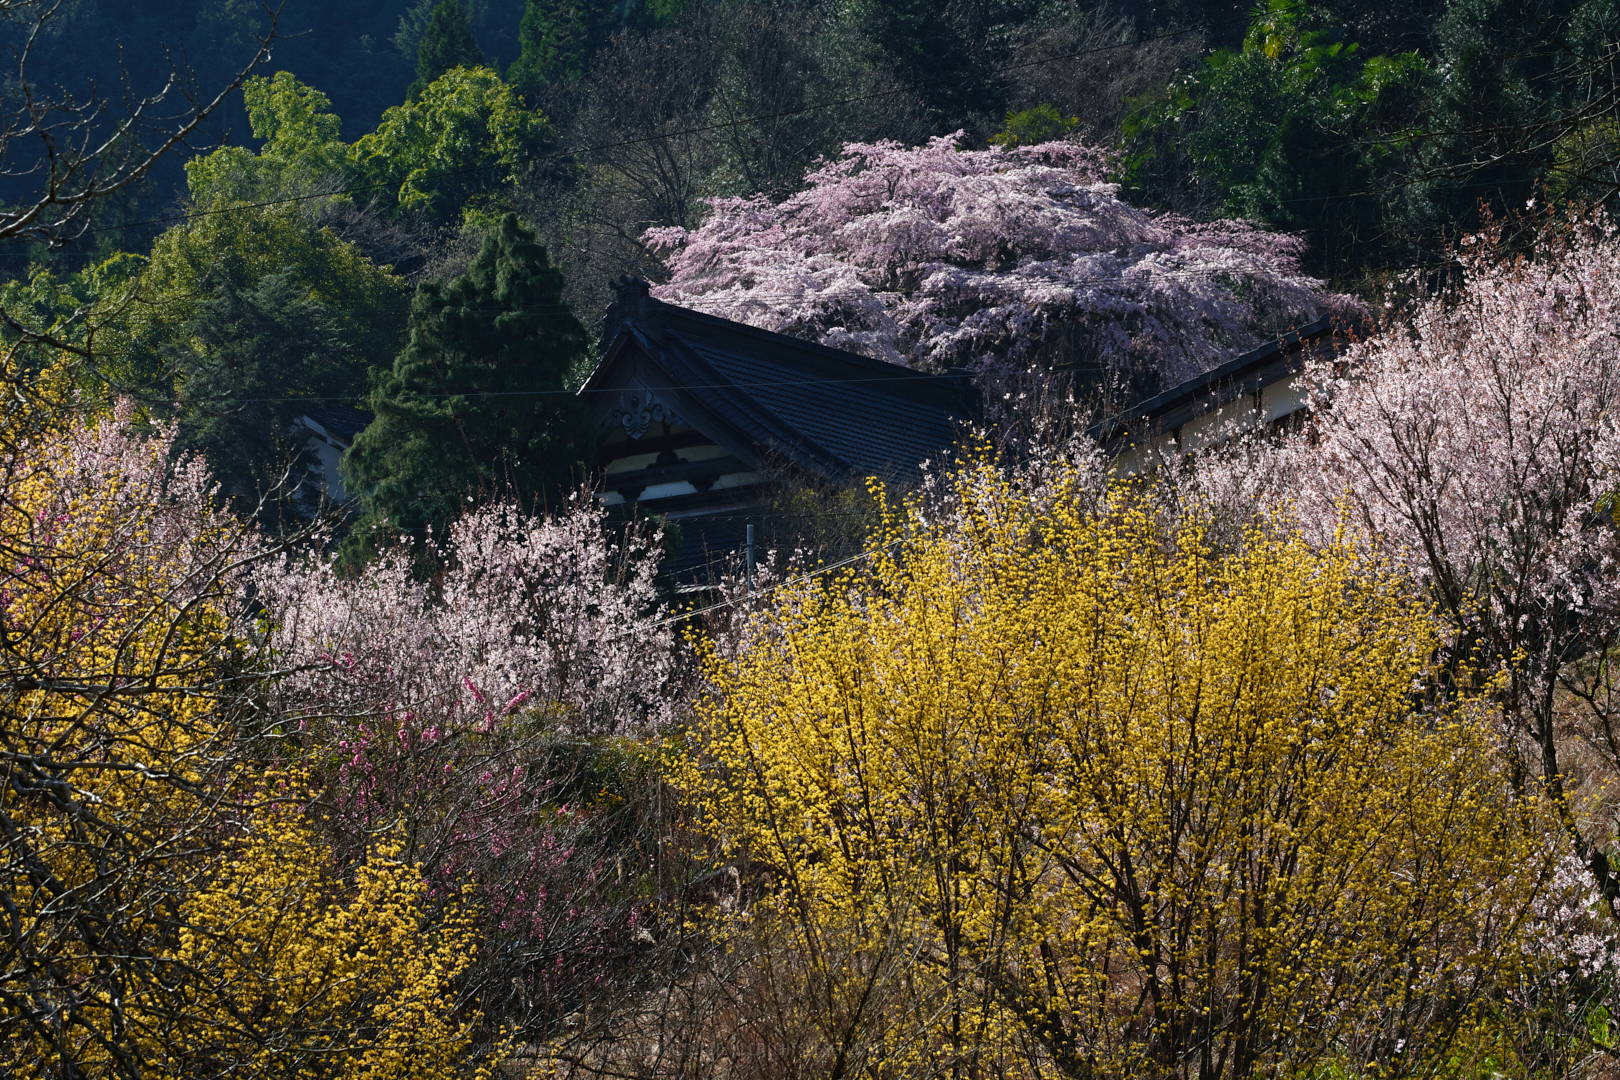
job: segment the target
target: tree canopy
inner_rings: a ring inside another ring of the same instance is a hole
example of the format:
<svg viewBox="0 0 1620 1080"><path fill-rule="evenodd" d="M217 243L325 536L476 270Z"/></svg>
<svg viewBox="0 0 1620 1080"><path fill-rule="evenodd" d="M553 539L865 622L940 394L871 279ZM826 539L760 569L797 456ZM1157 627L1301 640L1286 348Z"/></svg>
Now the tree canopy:
<svg viewBox="0 0 1620 1080"><path fill-rule="evenodd" d="M243 289L222 273L205 277L200 284L212 293L181 328L167 360L177 382L175 407L177 451L202 453L210 464L223 500L237 515L257 515L266 529L294 529L320 512L321 493L306 490L307 451L293 424L301 415L353 409L361 383L341 319L315 298L287 270L268 275Z"/></svg>
<svg viewBox="0 0 1620 1080"><path fill-rule="evenodd" d="M1230 557L1208 550L1194 520L1169 536L1128 488L1099 499L1087 469L1058 465L1033 490L985 464L967 466L941 500L895 512L868 569L782 589L736 645L710 653L707 668L719 691L701 706L703 753L692 762L687 789L728 849L765 863L755 917L779 935L759 978L772 1008L803 1018L801 1051L819 1072L859 1074L877 1063L913 1074L1253 1076L1310 1070L1339 1057L1381 1069L1422 1073L1468 1045L1479 1010L1545 960L1516 917L1552 879L1555 860L1542 844L1546 810L1491 766L1493 731L1477 701L1433 694L1435 627L1424 604L1348 536L1322 546L1256 533Z"/></svg>
<svg viewBox="0 0 1620 1080"><path fill-rule="evenodd" d="M353 145L356 172L372 185L383 187L383 198L403 210L424 209L443 221L489 212L486 197L509 187L554 135L544 116L525 107L516 92L488 68L456 66L424 88L418 98L388 110L377 129Z"/></svg>
<svg viewBox="0 0 1620 1080"><path fill-rule="evenodd" d="M0 719L5 750L4 877L0 879L0 1069L20 1077L205 1076L343 1068L381 1077L448 1077L469 1056L471 1016L454 1017L453 979L468 963L466 919L429 896L421 874L381 838L346 871L329 860L302 773L254 753L244 706L255 666L233 613L241 608L244 567L263 554L251 530L212 504L207 468L194 457L173 465L168 437L143 438L126 403L94 425L78 422L10 443L0 454L0 538L20 562L0 592L0 663L6 672Z"/></svg>
<svg viewBox="0 0 1620 1080"><path fill-rule="evenodd" d="M424 541L430 528L441 538L469 501L483 501L509 492L526 505L559 505L561 494L581 482L594 459L594 437L570 382L587 354L588 340L584 329L562 302L562 278L530 231L509 214L485 241L469 271L444 287L430 282L420 286L411 304L408 342L389 371L380 372L369 401L375 417L343 457L347 488L358 493L363 511L347 547L355 560L372 545L389 543L389 533Z"/></svg>
<svg viewBox="0 0 1620 1080"><path fill-rule="evenodd" d="M1124 202L1104 180L1108 154L1067 141L963 151L951 135L912 149L890 143L846 145L842 154L807 174L805 189L777 203L762 197L713 200L702 227L652 229L647 237L670 252L671 281L657 292L663 299L890 361L928 368L1007 363L1079 370L1110 399L1155 393L1279 332L1356 303L1298 272L1299 240L1233 219L1204 223L1149 214Z"/></svg>
<svg viewBox="0 0 1620 1080"><path fill-rule="evenodd" d="M418 43L416 57L416 78L407 91L407 101L415 101L427 87L456 67L475 68L484 66L485 60L476 43L467 18L458 0L438 0Z"/></svg>

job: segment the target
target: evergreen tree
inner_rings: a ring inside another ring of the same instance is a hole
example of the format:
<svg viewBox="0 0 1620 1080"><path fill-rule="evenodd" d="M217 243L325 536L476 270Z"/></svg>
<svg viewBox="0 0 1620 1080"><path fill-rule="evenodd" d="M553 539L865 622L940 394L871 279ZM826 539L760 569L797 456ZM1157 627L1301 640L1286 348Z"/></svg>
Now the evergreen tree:
<svg viewBox="0 0 1620 1080"><path fill-rule="evenodd" d="M993 117L1005 112L1005 104L997 82L973 77L990 56L986 10L976 5L946 8L932 0L880 0L870 7L874 40L894 62L900 79L919 86L919 94L936 117L936 128L941 131L986 111Z"/></svg>
<svg viewBox="0 0 1620 1080"><path fill-rule="evenodd" d="M584 359L588 346L587 332L562 302L563 278L529 230L509 213L485 243L468 273L447 286L425 283L412 301L408 343L389 371L376 377L371 402L375 417L344 458L345 487L360 494L362 514L342 553L345 567L357 568L379 544L399 535L441 537L471 499L478 502L510 494L525 502L556 506L558 494L594 460L594 441L582 402L568 390L569 373Z"/></svg>
<svg viewBox="0 0 1620 1080"><path fill-rule="evenodd" d="M446 72L457 67L483 67L486 61L476 43L466 15L456 0L441 0L434 9L417 49L416 79L408 90L408 100L414 102L427 87Z"/></svg>
<svg viewBox="0 0 1620 1080"><path fill-rule="evenodd" d="M648 31L666 24L689 4L692 0L527 0L519 30L520 57L509 67L507 78L532 104L546 87L581 78L593 58L618 31L629 29Z"/></svg>
<svg viewBox="0 0 1620 1080"><path fill-rule="evenodd" d="M339 314L327 309L289 269L274 273L242 289L217 270L203 283L212 293L182 329L182 345L172 357L178 384L175 450L203 453L233 512L244 515L260 508L262 524L271 530L296 523L310 514L311 493L298 490L306 451L301 441L289 435L294 421L301 413L351 404L360 389L362 367L356 365Z"/></svg>
<svg viewBox="0 0 1620 1080"><path fill-rule="evenodd" d="M681 6L679 0L658 4L634 3L622 4L607 0L528 0L519 30L520 57L508 70L508 80L532 102L548 86L580 78L593 57L616 31L626 27L650 28Z"/></svg>
<svg viewBox="0 0 1620 1080"><path fill-rule="evenodd" d="M508 71L508 81L531 100L548 85L569 78L576 78L582 73L588 50L589 15L577 0L528 0L519 30L521 55Z"/></svg>

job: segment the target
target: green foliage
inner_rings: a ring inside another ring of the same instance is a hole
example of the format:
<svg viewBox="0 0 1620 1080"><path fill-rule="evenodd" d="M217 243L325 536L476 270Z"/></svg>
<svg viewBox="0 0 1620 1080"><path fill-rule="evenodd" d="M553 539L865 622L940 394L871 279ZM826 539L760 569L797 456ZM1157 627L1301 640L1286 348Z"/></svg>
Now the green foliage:
<svg viewBox="0 0 1620 1080"><path fill-rule="evenodd" d="M1617 80L1613 62L1614 41L1620 40L1620 4L1612 0L1569 0L1555 5L1526 0L1454 0L1434 25L1437 59L1430 95L1429 135L1422 148L1421 163L1442 220L1471 219L1483 190L1515 210L1543 184L1554 192L1582 199L1611 199L1620 187L1620 147L1613 135Z"/></svg>
<svg viewBox="0 0 1620 1080"><path fill-rule="evenodd" d="M279 275L332 318L356 372L388 361L400 343L399 317L405 306L405 282L321 225L316 203L240 207L241 202L259 202L303 190L311 182L327 183L357 168L355 149L339 140L340 122L325 95L281 71L272 78L250 78L243 91L255 135L265 141L259 152L228 146L186 164L193 204L205 210L231 206L231 213L206 214L165 232L155 244L140 283L140 304L132 317L129 355L134 371L161 379L167 372L160 359L188 351L189 325L226 290L252 295L266 279ZM349 393L359 395L358 382Z"/></svg>
<svg viewBox="0 0 1620 1080"><path fill-rule="evenodd" d="M401 55L414 61L417 56L420 44L426 32L438 0L416 0L416 2L399 15L397 29L389 41Z"/></svg>
<svg viewBox="0 0 1620 1080"><path fill-rule="evenodd" d="M1007 112L1003 129L989 140L992 144L1009 148L1046 142L1062 139L1072 132L1079 122L1077 117L1065 118L1055 106L1044 103L1027 110Z"/></svg>
<svg viewBox="0 0 1620 1080"><path fill-rule="evenodd" d="M427 85L413 100L387 110L377 130L348 145L340 140L341 121L325 95L285 73L249 80L243 91L254 135L265 142L258 152L229 145L187 164L187 178L194 203L205 209L341 189L347 181L394 210L430 211L446 222L460 217L495 216L501 208L489 205L491 195L515 181L528 160L548 146L553 133L543 114L525 108L517 94L489 68L456 66Z"/></svg>
<svg viewBox="0 0 1620 1080"><path fill-rule="evenodd" d="M323 227L300 205L248 209L202 217L162 234L135 287L136 295L120 327L116 358L105 367L116 390L138 398L149 413L179 422L178 448L203 451L234 510L244 513L258 503L258 493L275 485L298 447L286 445L287 427L301 412L359 404L369 367L387 362L399 345L405 282ZM301 512L289 494L267 510L267 526Z"/></svg>
<svg viewBox="0 0 1620 1080"><path fill-rule="evenodd" d="M593 57L617 30L630 28L647 30L667 23L690 3L685 0L527 0L519 30L520 56L508 69L507 80L531 101L549 86L579 80Z"/></svg>
<svg viewBox="0 0 1620 1080"><path fill-rule="evenodd" d="M344 176L354 168L352 150L340 140L341 120L332 110L329 97L282 70L271 78L252 77L244 84L243 95L253 135L265 143L257 153L240 146L227 146L186 163L187 182L194 203L201 208L214 209L233 203L266 201L323 181L329 190L340 186Z"/></svg>
<svg viewBox="0 0 1620 1080"><path fill-rule="evenodd" d="M1620 31L1620 2L1599 0L1546 4L1533 0L1450 0L1440 15L1373 17L1356 4L1269 0L1256 10L1241 46L1211 54L1201 68L1142 106L1129 127L1124 180L1149 200L1194 216L1241 215L1308 235L1316 270L1332 275L1438 259L1443 237L1483 226L1482 205L1494 216L1512 212L1540 193L1597 201L1620 192L1620 141L1614 136L1613 113L1620 88L1609 58ZM1391 22L1412 28L1397 40L1423 51L1402 51L1385 35L1385 55L1367 56L1350 41L1350 25L1374 34Z"/></svg>
<svg viewBox="0 0 1620 1080"><path fill-rule="evenodd" d="M410 307L409 342L389 371L379 374L370 401L376 416L343 459L347 489L359 493L363 512L343 550L344 565L356 568L380 542L403 532L421 541L429 530L441 537L469 499L482 500L511 492L523 500L551 506L594 460L594 439L581 402L567 387L567 375L588 346L587 333L562 302L563 277L515 215L507 215L486 242L469 271L445 287L431 282L420 287Z"/></svg>
<svg viewBox="0 0 1620 1080"><path fill-rule="evenodd" d="M260 152L260 158L287 163L306 160L311 153L327 155L332 153L331 148L341 145L341 119L332 111L330 99L324 93L301 83L288 72L283 71L270 78L254 77L243 87L243 94L254 136L267 144Z"/></svg>
<svg viewBox="0 0 1620 1080"><path fill-rule="evenodd" d="M386 185L399 208L429 210L442 221L482 208L493 194L517 179L526 163L552 142L552 130L544 115L526 108L516 92L493 71L479 67L455 67L425 88L417 99L387 110L379 128L354 145L357 167L367 182Z"/></svg>
<svg viewBox="0 0 1620 1080"><path fill-rule="evenodd" d="M131 360L139 365L173 351L172 346L204 304L213 299L222 283L250 292L262 279L284 273L335 317L359 369L385 361L397 347L405 284L387 268L372 263L353 245L341 240L296 206L280 206L208 216L170 230L158 239L140 283L140 304L132 314Z"/></svg>
<svg viewBox="0 0 1620 1080"><path fill-rule="evenodd" d="M1199 193L1184 210L1245 218L1309 234L1319 263L1337 263L1379 230L1379 218L1386 208L1361 197L1403 145L1401 126L1427 65L1414 53L1366 58L1324 11L1298 0L1266 0L1254 13L1241 48L1216 50L1196 73L1174 84L1158 99L1144 104L1126 127L1126 184L1164 202L1163 176L1175 173L1173 159L1185 158Z"/></svg>
<svg viewBox="0 0 1620 1080"><path fill-rule="evenodd" d="M528 0L520 26L521 55L508 71L508 80L531 99L547 86L561 81L578 79L591 52L600 45L600 32L592 33L592 22L601 22L599 11L593 12L570 0Z"/></svg>
<svg viewBox="0 0 1620 1080"><path fill-rule="evenodd" d="M146 262L138 255L119 253L77 272L61 276L46 267L30 266L27 278L0 283L0 352L13 392L30 396L38 408L51 409L34 394L48 384L75 400L54 402L55 407L81 411L107 406L111 398L106 369L115 367L131 304L134 283ZM54 369L59 378L43 380L44 372Z"/></svg>
<svg viewBox="0 0 1620 1080"><path fill-rule="evenodd" d="M475 68L484 66L485 59L474 38L466 16L457 0L441 0L434 9L417 47L416 78L408 90L407 100L414 102L434 82L450 71L459 67Z"/></svg>
<svg viewBox="0 0 1620 1080"><path fill-rule="evenodd" d="M0 341L16 342L22 334L48 335L79 344L88 341L91 334L105 325L104 317L109 307L116 304L140 273L147 260L123 251L75 273L60 276L47 267L32 266L25 280L13 279L0 284L0 312L4 313L6 325L0 327Z"/></svg>
<svg viewBox="0 0 1620 1080"><path fill-rule="evenodd" d="M266 495L260 522L272 530L307 517L312 507L300 504L297 488L305 464L303 440L288 434L293 422L303 413L353 401L360 371L344 333L343 321L312 295L291 269L278 271L240 287L223 268L215 268L202 283L213 291L179 333L170 365L178 383L176 451L201 451L232 511L240 516L252 513Z"/></svg>

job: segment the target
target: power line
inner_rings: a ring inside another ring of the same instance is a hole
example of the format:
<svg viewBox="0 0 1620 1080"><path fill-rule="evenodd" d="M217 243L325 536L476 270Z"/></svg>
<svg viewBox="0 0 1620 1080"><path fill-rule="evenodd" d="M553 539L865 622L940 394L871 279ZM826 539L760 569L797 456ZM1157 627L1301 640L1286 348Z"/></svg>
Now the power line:
<svg viewBox="0 0 1620 1080"><path fill-rule="evenodd" d="M1238 23L1247 24L1247 18L1235 18L1068 53L1004 66L957 77L926 81L888 90L852 96L786 110L583 147L523 155L512 161L427 174L413 178L412 182L450 178L512 168L515 163L552 161L668 139L714 132L897 96L937 87L984 80L1017 71L1200 33ZM400 182L381 182L373 184L343 187L332 190L144 220L88 228L85 232L107 232L184 222L202 218L400 187ZM35 242L18 240L0 244L0 248L31 245Z"/></svg>
<svg viewBox="0 0 1620 1080"><path fill-rule="evenodd" d="M707 384L687 383L680 386L680 390L751 389L901 383L916 385L920 379L936 380L965 379L968 374L959 371L934 374L890 364L906 373L849 378L786 379L774 380L737 380ZM579 389L488 391L475 390L435 393L411 391L413 397L435 400L454 398L477 400L496 398L549 397L572 397L587 393L615 394L625 392L623 386L593 390ZM353 403L353 397L338 395L295 395L220 398L235 404L261 404L303 401Z"/></svg>
<svg viewBox="0 0 1620 1080"><path fill-rule="evenodd" d="M984 81L1016 71L1057 63L1249 23L1247 15L1226 19L1048 57L988 69L949 78L928 80L889 90L856 95L800 107L589 146L519 156L516 162L537 162L561 159L668 139L727 130L754 123L787 118L937 87ZM88 228L86 232L111 232L156 225L169 225L205 218L347 195L353 195L399 187L393 180L366 185L353 185L325 191L155 218ZM1279 199L1281 203L1317 203L1385 194L1388 189L1366 190ZM412 180L432 181L511 168L515 161L429 173ZM14 240L0 245L0 257L29 257L28 251L7 252L6 247L31 247L34 241ZM1445 182L1444 177L1415 177L1389 185L1393 189L1428 183ZM1447 185L1453 188L1501 187L1501 179ZM1375 272L1390 268L1378 267L1360 272Z"/></svg>
<svg viewBox="0 0 1620 1080"><path fill-rule="evenodd" d="M1065 279L1053 274L1041 279L1059 285L1080 287L1122 282L1131 270L1153 279L1188 279L1240 275L1250 268L1241 266L1186 267L1177 269L1146 268L1139 262L1124 265L1122 274ZM796 291L757 289L730 292L726 289L696 294L693 301L727 294L741 300L785 301L859 299L863 295L852 290ZM490 313L573 313L566 303L506 306L494 305L458 305L458 309ZM179 301L200 301L214 298L219 294L194 290L141 301L147 306L154 307ZM1364 269L1369 273L1442 267L1453 264L1443 261L1430 263L1388 264ZM1067 253L1071 258L1116 257L1108 251ZM972 272L993 273L938 260L937 265ZM872 289L870 296L902 295L894 290ZM387 306L400 310L408 309L411 299L402 297L401 301ZM678 301L653 297L664 303L679 307ZM1147 255L1172 253L1167 249L1151 251ZM1221 248L1225 251L1247 253L1235 248ZM1289 272L1300 277L1307 276L1294 271ZM1006 277L1006 272L997 272L999 277ZM141 298L131 297L131 303Z"/></svg>
<svg viewBox="0 0 1620 1080"><path fill-rule="evenodd" d="M688 384L681 388L692 390L738 388L758 388L916 382L919 377L946 378L952 374L931 375L905 367L906 374L836 379L770 380L731 381L708 384ZM584 390L475 391L434 393L414 392L415 396L426 399L466 398L471 400L492 398L577 396ZM298 401L352 403L353 397L338 395L299 395L236 397L225 399L238 404L261 403L281 403ZM1446 269L1458 265L1450 260L1426 263L1390 264L1366 269L1366 273ZM1158 272L1153 277L1199 277L1229 275L1233 273L1232 268L1209 268L1196 270ZM743 293L741 299L761 298L780 300L815 299L817 294L756 292ZM567 305L528 305L515 308L489 307L490 312L526 311L537 312L569 312ZM1085 279L1063 283L1076 286L1117 282L1120 278L1112 277ZM208 299L212 294L190 293L188 299ZM622 388L590 391L596 393L622 392Z"/></svg>

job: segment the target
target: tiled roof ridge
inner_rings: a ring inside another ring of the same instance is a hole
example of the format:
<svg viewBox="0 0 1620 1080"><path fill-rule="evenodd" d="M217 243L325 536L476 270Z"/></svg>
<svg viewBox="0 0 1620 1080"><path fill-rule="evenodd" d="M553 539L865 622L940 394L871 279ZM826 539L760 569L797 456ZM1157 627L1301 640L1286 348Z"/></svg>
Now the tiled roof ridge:
<svg viewBox="0 0 1620 1080"><path fill-rule="evenodd" d="M650 295L650 286L645 280L626 276L613 284L617 295L604 318L602 342L603 353L620 330L626 326L659 337L663 331L702 337L731 336L796 352L823 362L854 369L871 378L869 390L913 397L912 390L925 390L930 394L959 393L969 377L963 372L930 374L801 338L790 336L670 303Z"/></svg>
<svg viewBox="0 0 1620 1080"><path fill-rule="evenodd" d="M1099 442L1105 442L1119 432L1144 419L1166 410L1176 403L1246 374L1249 369L1270 361L1278 355L1302 346L1306 342L1335 329L1335 317L1329 313L1277 336L1231 359L1216 367L1175 385L1117 415L1098 422L1088 429L1088 434Z"/></svg>

